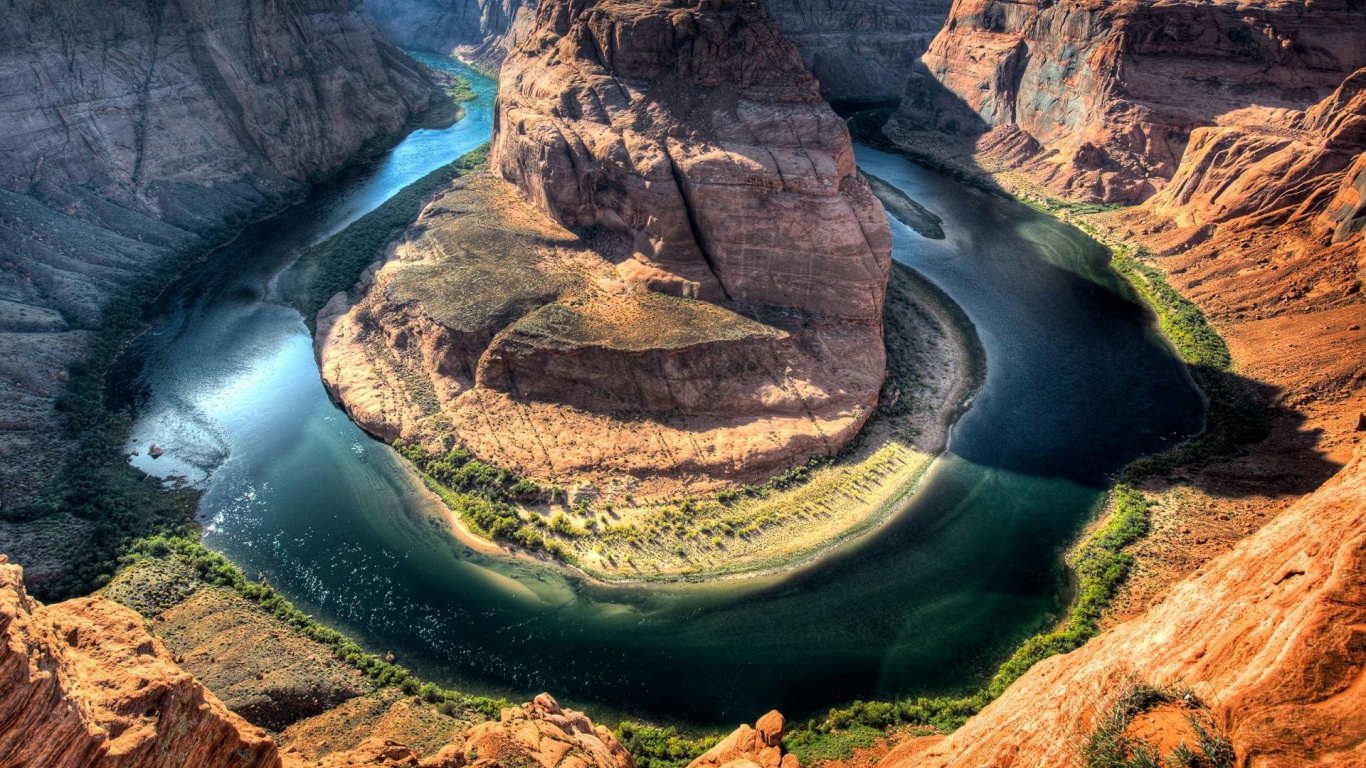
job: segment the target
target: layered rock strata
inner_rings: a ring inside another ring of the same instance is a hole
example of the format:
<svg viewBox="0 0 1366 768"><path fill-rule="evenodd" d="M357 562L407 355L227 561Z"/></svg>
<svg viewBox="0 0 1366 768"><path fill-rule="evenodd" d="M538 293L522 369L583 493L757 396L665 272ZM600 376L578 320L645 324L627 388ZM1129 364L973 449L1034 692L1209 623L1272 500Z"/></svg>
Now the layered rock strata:
<svg viewBox="0 0 1366 768"><path fill-rule="evenodd" d="M1042 661L964 727L934 746L913 745L881 762L881 768L932 766L1028 766L1068 764L1075 759L1075 747L1102 715L1097 709L1108 693L1134 681L1161 686L1188 686L1212 706L1218 726L1231 738L1240 766L1356 765L1366 761L1366 532L1366 461L1360 448L1352 462L1323 487L1290 508L1269 525L1180 584L1146 616L1115 627L1076 652Z"/></svg>
<svg viewBox="0 0 1366 768"><path fill-rule="evenodd" d="M413 113L426 107L433 87L418 66L394 48L348 0L285 0L281 2L176 0L168 3L15 1L7 6L0 42L0 196L0 379L6 411L0 443L0 506L10 507L27 499L40 481L42 458L58 451L51 406L72 361L82 358L104 301L176 256L195 250L251 216L300 193L314 176L336 168L373 136L398 130Z"/></svg>
<svg viewBox="0 0 1366 768"><path fill-rule="evenodd" d="M1053 3L976 0L960 2L923 59L923 66L910 80L896 121L901 127L983 136L979 146L1053 192L1069 198L1109 202L1139 202L1163 187L1175 173L1196 128L1215 125L1245 107L1302 109L1328 95L1351 72L1366 64L1366 48L1361 45L1366 15L1352 2L1315 3L1309 13L1303 3L1268 0L1253 2L1103 2L1084 0Z"/></svg>
<svg viewBox="0 0 1366 768"><path fill-rule="evenodd" d="M856 170L847 128L824 103L796 51L757 5L660 2L540 5L504 64L490 164L511 186L491 175L468 176L430 205L387 261L349 296L337 296L319 317L317 345L324 381L361 426L386 439L416 439L438 454L458 444L481 458L543 481L661 493L760 480L811 456L834 454L854 436L873 411L886 367L880 320L890 261L890 231L881 206Z"/></svg>
<svg viewBox="0 0 1366 768"><path fill-rule="evenodd" d="M863 102L899 99L914 64L942 26L952 4L946 0L900 0L833 3L826 0L771 0L766 7L819 81L823 95L831 101ZM366 6L389 36L402 45L436 51L456 53L488 69L497 70L508 50L515 48L528 19L518 24L518 13L535 14L531 5L517 0L366 0Z"/></svg>
<svg viewBox="0 0 1366 768"><path fill-rule="evenodd" d="M1125 200L1141 204L1084 217L1111 239L1148 247L1173 287L1196 302L1228 342L1239 376L1275 400L1270 438L1240 455L1153 489L1154 536L1190 555L1184 575L1140 552L1131 617L1073 653L1043 661L947 740L911 742L888 757L883 767L967 765L1046 765L1070 762L1116 692L1129 685L1189 686L1213 708L1214 725L1229 735L1241 766L1356 764L1364 760L1362 608L1366 601L1362 554L1366 535L1365 470L1358 430L1366 395L1359 363L1366 348L1361 200L1366 118L1361 67L1363 16L1353 5L1254 4L988 4L962 7L926 56L929 73L908 86L908 102L887 132L910 151L927 154L1025 195L1061 195L1074 200ZM1217 549L1206 545L1211 531L1221 538ZM952 138L986 130L973 141ZM1345 462L1325 485L1304 496Z"/></svg>
<svg viewBox="0 0 1366 768"><path fill-rule="evenodd" d="M537 9L535 27L508 58L502 73L491 163L535 205L567 228L598 227L617 233L629 255L616 268L629 287L717 301L724 299L758 302L850 319L878 322L888 272L890 235L882 209L856 170L847 128L822 100L815 82L795 49L757 5L740 2L702 4L605 0L583 5L544 3Z"/></svg>
<svg viewBox="0 0 1366 768"><path fill-rule="evenodd" d="M341 293L319 315L317 347L324 382L359 425L385 439L417 440L439 454L458 443L477 456L545 482L586 482L639 494L721 482L752 482L814 454L832 453L854 436L873 411L886 366L880 326L757 306L740 309L628 289L614 265L595 243L552 223L492 174L478 173L461 179L429 205L383 267L367 274L353 297Z"/></svg>
<svg viewBox="0 0 1366 768"><path fill-rule="evenodd" d="M272 768L281 764L276 746L266 733L231 712L189 674L179 669L162 643L147 633L138 614L102 598L79 599L47 607L26 596L20 570L0 555L0 702L0 763L4 765L143 768L191 765Z"/></svg>

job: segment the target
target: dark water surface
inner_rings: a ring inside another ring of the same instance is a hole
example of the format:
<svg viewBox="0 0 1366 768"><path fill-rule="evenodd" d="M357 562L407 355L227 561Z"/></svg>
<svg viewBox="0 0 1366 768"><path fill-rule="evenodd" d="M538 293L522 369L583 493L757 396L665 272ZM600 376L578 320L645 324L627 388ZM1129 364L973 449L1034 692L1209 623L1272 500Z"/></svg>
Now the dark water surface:
<svg viewBox="0 0 1366 768"><path fill-rule="evenodd" d="M1105 251L1089 238L1017 203L980 192L894 157L860 146L859 163L943 217L946 240L925 240L894 220L895 258L921 271L961 304L977 326L989 360L986 384L908 507L874 535L790 575L695 586L609 587L582 585L544 567L471 552L446 533L440 508L388 448L368 438L330 403L321 385L303 319L274 295L274 281L302 247L338 230L409 183L487 140L494 83L446 59L426 59L469 75L481 95L466 119L447 131L418 131L385 157L320 188L301 206L254 227L163 297L152 330L134 346L115 385L137 408L130 448L143 448L134 464L161 477L183 477L205 489L201 510L210 546L225 553L252 577L264 577L305 610L432 679L471 690L522 697L545 689L606 719L619 712L704 725L750 720L773 707L797 718L861 697L955 690L974 684L1020 639L1057 619L1067 582L1059 552L1092 515L1110 475L1130 459L1172 444L1200 427L1202 404L1183 369L1108 268ZM167 454L153 461L144 450L155 441Z"/></svg>

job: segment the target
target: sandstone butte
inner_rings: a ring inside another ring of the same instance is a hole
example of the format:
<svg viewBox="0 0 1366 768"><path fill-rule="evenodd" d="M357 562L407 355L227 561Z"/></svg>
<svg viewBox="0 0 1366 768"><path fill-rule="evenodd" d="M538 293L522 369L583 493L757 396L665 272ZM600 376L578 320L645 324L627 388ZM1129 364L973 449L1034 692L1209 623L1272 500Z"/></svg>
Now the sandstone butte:
<svg viewBox="0 0 1366 768"><path fill-rule="evenodd" d="M325 382L359 425L387 440L416 439L440 455L457 443L478 457L541 482L590 483L608 494L656 496L764 479L813 455L832 455L856 435L875 408L885 369L881 314L890 265L890 231L882 208L856 169L848 129L823 100L800 55L758 5L744 2L667 3L603 1L579 4L546 3L523 15L502 70L489 173L467 175L434 200L383 265L368 274L355 292L336 296L319 316L317 350Z"/></svg>

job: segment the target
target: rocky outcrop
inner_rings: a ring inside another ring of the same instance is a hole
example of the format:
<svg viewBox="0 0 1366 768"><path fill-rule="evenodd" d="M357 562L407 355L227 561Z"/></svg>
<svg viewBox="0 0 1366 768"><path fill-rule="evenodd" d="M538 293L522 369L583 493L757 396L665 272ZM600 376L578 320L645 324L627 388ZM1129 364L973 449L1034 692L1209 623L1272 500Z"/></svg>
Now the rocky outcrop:
<svg viewBox="0 0 1366 768"><path fill-rule="evenodd" d="M782 744L785 722L784 717L778 711L771 711L758 720L753 728L743 725L690 764L688 768L800 768L800 762L794 754L785 754Z"/></svg>
<svg viewBox="0 0 1366 768"><path fill-rule="evenodd" d="M1096 721L1098 702L1131 679L1162 686L1188 686L1212 706L1217 723L1231 739L1241 766L1357 765L1366 758L1366 606L1366 458L1360 448L1354 460L1322 488L1298 502L1269 525L1177 586L1147 615L1114 628L1077 651L1041 662L969 723L942 742L917 755L891 755L881 768L921 766L1030 766L1067 764L1075 758L1075 743Z"/></svg>
<svg viewBox="0 0 1366 768"><path fill-rule="evenodd" d="M40 483L42 459L57 451L52 405L70 363L86 355L87 328L97 326L104 301L174 258L203 247L247 219L300 193L313 177L336 168L372 137L397 130L428 103L432 86L418 66L387 42L349 0L115 2L18 0L7 5L0 40L0 156L0 376L6 410L0 445L0 506L21 504Z"/></svg>
<svg viewBox="0 0 1366 768"><path fill-rule="evenodd" d="M978 143L985 151L1059 195L1080 200L1138 202L1164 187L1175 173L1196 128L1218 125L1223 117L1254 105L1267 109L1303 109L1328 95L1348 74L1366 64L1366 50L1360 44L1366 17L1357 5L1343 2L1315 3L1310 13L1302 3L1268 0L1249 3L1067 0L1056 2L961 1L923 59L923 69L911 78L894 125L902 130L934 130L986 136Z"/></svg>
<svg viewBox="0 0 1366 768"><path fill-rule="evenodd" d="M563 709L550 694L542 693L529 703L503 710L500 720L479 725L468 734L463 753L469 764L477 766L539 766L543 768L635 768L636 763L610 730L594 723L582 713Z"/></svg>
<svg viewBox="0 0 1366 768"><path fill-rule="evenodd" d="M265 733L227 710L221 702L188 674L177 667L164 645L145 630L141 618L133 611L101 598L86 598L45 607L27 596L22 583L22 571L0 555L0 730L0 764L81 768L170 768L187 765L272 768L281 764L275 744Z"/></svg>
<svg viewBox="0 0 1366 768"><path fill-rule="evenodd" d="M846 126L826 105L798 53L758 5L736 1L706 4L604 0L582 5L543 3L536 10L534 25L503 65L491 163L538 207L567 228L600 227L618 234L627 253L617 270L629 287L705 299L750 301L877 323L889 267L890 237L884 213L856 169Z"/></svg>

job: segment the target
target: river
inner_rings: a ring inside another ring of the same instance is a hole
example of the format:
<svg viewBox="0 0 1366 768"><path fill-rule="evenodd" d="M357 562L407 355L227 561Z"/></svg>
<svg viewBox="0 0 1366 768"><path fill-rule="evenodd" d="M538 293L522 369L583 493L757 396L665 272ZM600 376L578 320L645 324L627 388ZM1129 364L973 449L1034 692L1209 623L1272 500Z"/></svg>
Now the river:
<svg viewBox="0 0 1366 768"><path fill-rule="evenodd" d="M201 487L205 541L255 578L264 578L302 608L429 678L470 691L522 698L545 689L605 720L622 713L696 725L728 725L777 708L796 718L859 698L960 690L977 684L1019 640L1059 619L1068 593L1061 552L1093 515L1111 476L1131 459L1173 444L1199 429L1204 407L1184 368L1108 266L1105 249L1080 232L1030 209L866 147L856 147L859 163L944 218L945 240L926 240L893 219L894 258L921 272L959 302L976 326L987 355L986 383L913 498L881 529L808 567L786 575L699 585L608 587L585 584L539 565L474 552L451 537L437 502L386 446L370 439L330 402L319 380L304 319L280 299L274 285L303 247L335 233L409 183L488 140L495 83L451 60L423 54L424 61L469 76L478 94L465 119L446 131L417 130L390 152L318 187L303 204L252 227L163 295L144 334L119 364L111 391L136 414L128 447L135 465L157 476ZM166 452L154 460L145 451L154 442Z"/></svg>

